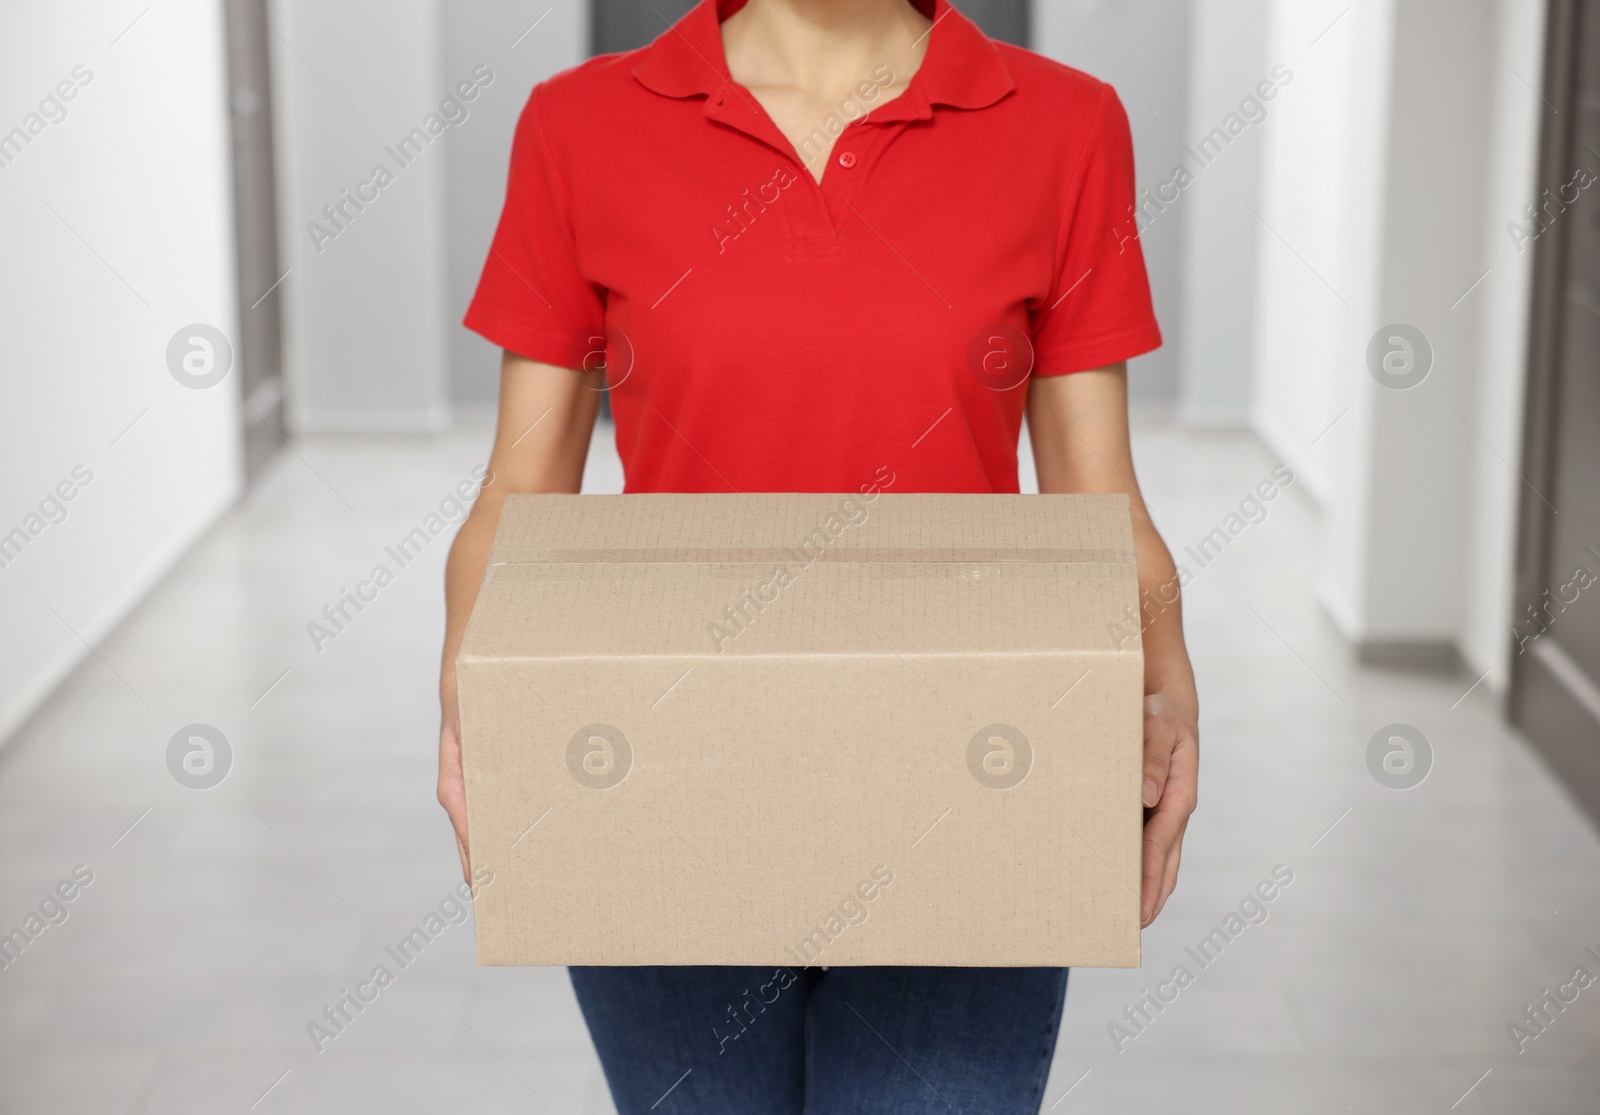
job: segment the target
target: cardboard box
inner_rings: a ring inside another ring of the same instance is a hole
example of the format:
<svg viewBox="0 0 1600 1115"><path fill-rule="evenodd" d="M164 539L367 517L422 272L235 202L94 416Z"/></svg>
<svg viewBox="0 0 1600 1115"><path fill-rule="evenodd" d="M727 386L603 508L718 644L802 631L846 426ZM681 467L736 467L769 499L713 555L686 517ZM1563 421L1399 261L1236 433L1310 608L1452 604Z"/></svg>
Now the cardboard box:
<svg viewBox="0 0 1600 1115"><path fill-rule="evenodd" d="M509 496L457 667L472 860L495 878L476 901L477 960L485 964L598 964L1138 966L1143 672L1130 509L1125 496L729 494L725 495Z"/></svg>

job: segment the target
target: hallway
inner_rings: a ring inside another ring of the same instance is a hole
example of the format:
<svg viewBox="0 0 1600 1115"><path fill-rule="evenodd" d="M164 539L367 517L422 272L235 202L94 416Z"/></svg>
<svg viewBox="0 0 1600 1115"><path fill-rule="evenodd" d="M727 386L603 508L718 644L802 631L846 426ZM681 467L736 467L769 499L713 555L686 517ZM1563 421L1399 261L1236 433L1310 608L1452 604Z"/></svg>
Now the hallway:
<svg viewBox="0 0 1600 1115"><path fill-rule="evenodd" d="M307 1028L446 899L459 879L448 823L434 800L437 662L447 530L402 565L392 547L473 475L489 446L486 426L435 437L305 437L67 682L0 755L0 932L48 904L47 926L0 974L0 1112L608 1112L603 1081L563 970L475 968L470 925L449 925L336 1037L316 1045ZM1530 751L1501 721L1497 678L1390 673L1356 667L1313 598L1318 516L1294 483L1202 568L1184 551L1222 523L1278 464L1254 437L1141 420L1134 437L1142 484L1175 556L1195 574L1185 600L1202 701L1202 788L1177 894L1145 938L1145 968L1074 972L1046 1112L1515 1112L1527 1115L1592 1112L1600 1084L1600 986L1583 991L1519 1051L1508 1026L1580 966L1600 975L1600 839ZM1369 770L1367 740L1397 722L1416 727L1431 745L1431 770L1414 789L1390 788L1403 774ZM207 772L168 769L168 739L194 723L220 730L217 786L191 790ZM597 433L586 490L616 490L621 477L604 428ZM382 564L391 575L369 603L333 624L340 598ZM1182 964L1194 979L1160 1010L1127 1008ZM1220 935L1212 937L1261 881L1282 884Z"/></svg>

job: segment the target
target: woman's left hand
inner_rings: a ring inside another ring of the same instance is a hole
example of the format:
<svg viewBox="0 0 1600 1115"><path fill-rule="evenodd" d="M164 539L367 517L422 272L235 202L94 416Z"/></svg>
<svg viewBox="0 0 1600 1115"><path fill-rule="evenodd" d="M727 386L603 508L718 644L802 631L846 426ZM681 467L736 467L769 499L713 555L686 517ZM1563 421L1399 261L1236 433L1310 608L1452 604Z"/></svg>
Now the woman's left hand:
<svg viewBox="0 0 1600 1115"><path fill-rule="evenodd" d="M1160 912L1176 884L1183 838L1189 818L1197 804L1198 734L1196 719L1185 702L1158 691L1146 696L1144 706L1144 770L1142 790L1145 818L1142 852L1141 927L1149 925Z"/></svg>

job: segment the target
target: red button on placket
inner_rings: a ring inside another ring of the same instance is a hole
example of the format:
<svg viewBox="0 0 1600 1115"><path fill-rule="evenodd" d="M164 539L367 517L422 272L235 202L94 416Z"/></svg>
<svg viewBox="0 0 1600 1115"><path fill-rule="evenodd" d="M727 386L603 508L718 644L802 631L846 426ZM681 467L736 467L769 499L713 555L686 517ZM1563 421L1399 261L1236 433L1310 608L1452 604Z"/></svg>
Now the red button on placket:
<svg viewBox="0 0 1600 1115"><path fill-rule="evenodd" d="M845 169L849 169L855 166L857 162L857 157L855 153L851 151L844 151L838 155L838 164Z"/></svg>

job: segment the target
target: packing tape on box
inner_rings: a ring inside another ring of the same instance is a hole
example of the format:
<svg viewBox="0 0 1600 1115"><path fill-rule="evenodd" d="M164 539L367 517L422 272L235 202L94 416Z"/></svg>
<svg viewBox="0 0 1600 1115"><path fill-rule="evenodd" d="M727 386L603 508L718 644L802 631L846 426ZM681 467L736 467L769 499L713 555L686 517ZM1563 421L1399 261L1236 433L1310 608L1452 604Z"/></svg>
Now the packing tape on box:
<svg viewBox="0 0 1600 1115"><path fill-rule="evenodd" d="M962 565L1008 563L1035 564L1127 564L1119 551L1107 548L919 547L840 547L814 551L787 547L639 548L564 548L524 551L513 561L495 561L494 565L590 564L781 564L795 562L809 564L815 561L892 564L957 564Z"/></svg>

